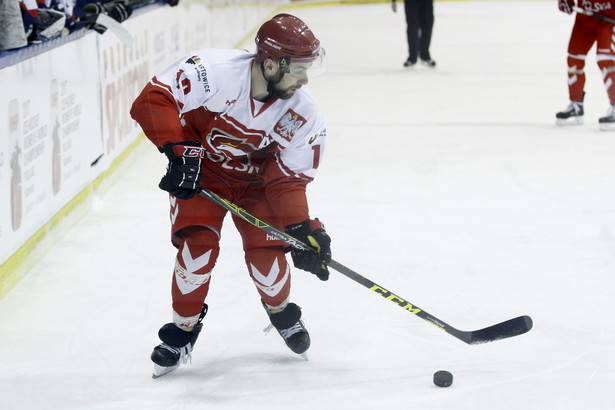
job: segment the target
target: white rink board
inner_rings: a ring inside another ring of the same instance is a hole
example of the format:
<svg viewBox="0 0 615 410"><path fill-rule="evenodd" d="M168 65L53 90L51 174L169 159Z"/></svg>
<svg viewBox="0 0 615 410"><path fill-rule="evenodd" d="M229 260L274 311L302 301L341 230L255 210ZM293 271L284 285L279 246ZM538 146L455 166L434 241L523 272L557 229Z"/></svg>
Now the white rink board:
<svg viewBox="0 0 615 410"><path fill-rule="evenodd" d="M0 113L9 120L0 124L4 138L0 139L0 150L2 157L0 164L0 261L4 261L66 203L93 180L98 171L89 165L102 153L102 137L100 127L96 41L95 36L86 36L80 39L2 70L4 97L0 101ZM64 64L69 60L74 64Z"/></svg>

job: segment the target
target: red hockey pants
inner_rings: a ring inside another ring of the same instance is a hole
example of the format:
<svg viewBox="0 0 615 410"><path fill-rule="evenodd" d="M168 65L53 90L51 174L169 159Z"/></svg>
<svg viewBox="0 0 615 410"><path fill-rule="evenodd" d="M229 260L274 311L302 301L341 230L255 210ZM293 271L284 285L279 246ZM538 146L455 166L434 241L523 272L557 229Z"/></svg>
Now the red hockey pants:
<svg viewBox="0 0 615 410"><path fill-rule="evenodd" d="M581 14L577 14L570 39L567 58L569 95L571 101L582 101L586 78L584 69L586 56L595 42L597 45L597 63L601 71L608 98L611 105L615 105L615 36L614 25L594 17Z"/></svg>
<svg viewBox="0 0 615 410"><path fill-rule="evenodd" d="M172 238L173 245L178 249L172 283L173 322L181 327L193 327L197 322L204 301L209 291L211 273L218 257L220 235L226 210L199 195L189 200L178 200L170 195L171 208ZM234 223L241 236L248 271L262 300L272 309L282 309L288 302L291 284L290 271L285 254L288 247L281 241L274 238L240 218L233 216ZM211 190L280 229L280 218L273 213L265 197L264 187L256 184L240 183L219 180L215 181L216 176L206 175L204 179Z"/></svg>

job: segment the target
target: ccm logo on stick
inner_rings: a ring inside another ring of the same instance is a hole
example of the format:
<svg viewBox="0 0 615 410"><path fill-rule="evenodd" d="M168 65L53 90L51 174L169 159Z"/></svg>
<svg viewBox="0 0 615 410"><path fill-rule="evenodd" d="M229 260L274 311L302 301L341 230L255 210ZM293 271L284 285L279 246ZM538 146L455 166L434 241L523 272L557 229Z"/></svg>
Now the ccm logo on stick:
<svg viewBox="0 0 615 410"><path fill-rule="evenodd" d="M379 286L374 284L370 289L397 304L401 307L409 311L414 314L421 312L421 309L413 307L413 305L402 298Z"/></svg>

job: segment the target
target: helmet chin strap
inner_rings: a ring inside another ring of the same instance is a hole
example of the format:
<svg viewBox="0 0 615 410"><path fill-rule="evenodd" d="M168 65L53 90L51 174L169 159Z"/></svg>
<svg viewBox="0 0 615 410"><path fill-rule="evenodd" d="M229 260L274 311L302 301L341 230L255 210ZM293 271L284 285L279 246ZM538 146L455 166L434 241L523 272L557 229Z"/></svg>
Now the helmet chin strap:
<svg viewBox="0 0 615 410"><path fill-rule="evenodd" d="M278 63L278 76L277 80L273 81L265 76L264 60L260 65L261 72L263 76L267 83L267 91L270 97L275 94L273 87L279 83L280 83L285 73L288 72L288 59L282 58Z"/></svg>

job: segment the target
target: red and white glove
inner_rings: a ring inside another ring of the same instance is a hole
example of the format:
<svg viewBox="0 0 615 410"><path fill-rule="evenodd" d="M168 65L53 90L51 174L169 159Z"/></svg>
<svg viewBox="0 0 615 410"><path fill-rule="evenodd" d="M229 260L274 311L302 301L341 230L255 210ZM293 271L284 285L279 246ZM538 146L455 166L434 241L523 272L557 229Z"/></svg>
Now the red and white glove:
<svg viewBox="0 0 615 410"><path fill-rule="evenodd" d="M563 12L568 14L572 14L574 6L575 6L575 1L573 0L558 0L558 4L559 10Z"/></svg>

